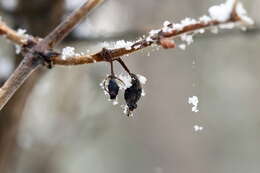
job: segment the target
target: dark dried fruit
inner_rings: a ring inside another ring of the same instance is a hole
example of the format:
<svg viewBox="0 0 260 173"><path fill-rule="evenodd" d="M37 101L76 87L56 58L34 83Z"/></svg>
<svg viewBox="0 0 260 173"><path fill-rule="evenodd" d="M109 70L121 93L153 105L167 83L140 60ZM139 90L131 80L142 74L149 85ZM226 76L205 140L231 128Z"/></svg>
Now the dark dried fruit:
<svg viewBox="0 0 260 173"><path fill-rule="evenodd" d="M131 82L132 86L126 89L124 95L125 100L127 105L129 109L129 111L132 111L137 108L137 103L140 98L141 98L142 90L141 84L138 78L135 74L131 74L131 80L132 78Z"/></svg>
<svg viewBox="0 0 260 173"><path fill-rule="evenodd" d="M108 92L110 96L111 101L112 100L116 99L117 96L119 91L119 87L115 79L113 78L112 77L109 81L107 89L108 89Z"/></svg>

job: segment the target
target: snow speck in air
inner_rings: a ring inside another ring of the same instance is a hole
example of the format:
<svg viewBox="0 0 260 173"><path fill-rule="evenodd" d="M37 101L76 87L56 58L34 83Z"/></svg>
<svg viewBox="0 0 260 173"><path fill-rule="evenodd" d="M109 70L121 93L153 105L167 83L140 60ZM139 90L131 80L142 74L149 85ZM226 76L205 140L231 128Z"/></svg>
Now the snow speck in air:
<svg viewBox="0 0 260 173"><path fill-rule="evenodd" d="M195 132L198 132L203 130L205 128L203 127L198 125L194 125L193 128Z"/></svg>
<svg viewBox="0 0 260 173"><path fill-rule="evenodd" d="M180 44L179 47L180 49L185 50L186 48L186 44Z"/></svg>
<svg viewBox="0 0 260 173"><path fill-rule="evenodd" d="M192 112L196 112L195 113L199 112L198 107L199 100L197 96L191 96L193 97L189 97L188 102L188 104L192 104L194 106L192 108Z"/></svg>

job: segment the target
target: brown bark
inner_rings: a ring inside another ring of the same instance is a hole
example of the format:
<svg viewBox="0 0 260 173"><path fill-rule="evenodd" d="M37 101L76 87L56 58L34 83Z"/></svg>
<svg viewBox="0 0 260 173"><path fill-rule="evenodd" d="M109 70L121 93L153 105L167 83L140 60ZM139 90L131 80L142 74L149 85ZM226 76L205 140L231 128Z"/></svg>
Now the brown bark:
<svg viewBox="0 0 260 173"><path fill-rule="evenodd" d="M28 80L19 90L5 107L0 113L0 167L1 173L10 173L15 171L15 156L19 151L19 149L16 142L16 138L23 111L27 98L34 86L44 73L44 70L38 70L32 74ZM17 25L17 27L26 28L28 32L38 36L44 36L56 26L61 21L64 10L64 0L19 0L17 9L15 13L14 19ZM22 57L16 57L17 65L20 61Z"/></svg>

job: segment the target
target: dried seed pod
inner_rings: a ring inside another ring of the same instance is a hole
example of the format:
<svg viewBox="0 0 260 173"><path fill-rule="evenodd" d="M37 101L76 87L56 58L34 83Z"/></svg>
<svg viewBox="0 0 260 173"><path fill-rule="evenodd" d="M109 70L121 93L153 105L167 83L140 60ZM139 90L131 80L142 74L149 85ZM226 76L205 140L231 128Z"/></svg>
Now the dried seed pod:
<svg viewBox="0 0 260 173"><path fill-rule="evenodd" d="M107 90L109 94L111 100L117 99L116 98L117 96L119 91L119 87L115 79L116 78L110 78L108 83Z"/></svg>
<svg viewBox="0 0 260 173"><path fill-rule="evenodd" d="M138 101L141 97L142 91L142 87L140 82L138 78L135 74L130 74L131 76L131 82L132 86L126 89L124 95L125 100L127 105L129 109L129 111L132 111L137 108L137 103Z"/></svg>

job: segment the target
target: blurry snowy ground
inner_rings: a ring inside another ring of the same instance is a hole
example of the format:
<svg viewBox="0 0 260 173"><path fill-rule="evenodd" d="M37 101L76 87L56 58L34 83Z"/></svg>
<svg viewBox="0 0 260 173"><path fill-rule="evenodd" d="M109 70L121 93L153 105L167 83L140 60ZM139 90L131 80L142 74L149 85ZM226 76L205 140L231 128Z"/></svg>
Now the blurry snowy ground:
<svg viewBox="0 0 260 173"><path fill-rule="evenodd" d="M99 84L105 77L109 69L107 65L103 63L77 67L56 67L44 76L32 93L25 109L19 137L19 143L22 148L17 169L19 173L29 173L40 168L44 168L53 173L79 173L83 172L102 173L169 173L173 172L184 173L190 172L197 173L230 173L259 172L260 152L259 148L260 140L258 132L260 128L259 92L260 86L260 62L259 55L260 35L233 30L222 32L218 35L208 34L195 38L195 42L184 51L179 49L157 51L155 47L125 58L130 69L147 77L149 82L145 85L146 95L140 102L135 118L130 118L123 116L120 106L115 107L106 100ZM168 20L177 22L187 16L192 17L198 17L206 13L209 6L218 4L223 1L197 1L189 0L181 1L164 0L163 2L155 0L109 0L90 16L90 20L84 22L75 34L80 37L92 38L101 37L115 38L122 33L132 33L124 37L130 40L136 39L139 35L136 31L143 32L161 27L163 21ZM94 40L84 42L72 42L68 45L76 46L78 51L95 50L100 49ZM249 1L243 1L250 14L258 24L260 20L258 13L259 1L255 0ZM194 114L186 100L193 95L199 96L199 112ZM1 66L3 62L8 63L7 53L1 50L0 67L0 72L5 71ZM80 1L67 0L70 9L74 9ZM193 127L198 124L204 127L203 131L195 132ZM117 66L117 72L121 72L121 68Z"/></svg>

